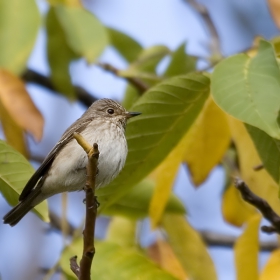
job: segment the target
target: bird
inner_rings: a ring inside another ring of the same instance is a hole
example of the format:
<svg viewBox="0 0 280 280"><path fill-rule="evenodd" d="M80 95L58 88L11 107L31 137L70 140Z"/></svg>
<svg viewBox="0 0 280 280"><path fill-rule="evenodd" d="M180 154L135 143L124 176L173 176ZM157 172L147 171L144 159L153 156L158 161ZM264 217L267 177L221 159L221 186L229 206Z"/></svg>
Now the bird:
<svg viewBox="0 0 280 280"><path fill-rule="evenodd" d="M40 166L27 183L19 197L19 203L3 217L3 222L12 226L16 225L30 210L44 200L56 194L64 192L69 192L82 190L86 182L86 168L88 160L87 154L76 141L73 135L74 132L80 133L85 140L92 145L94 143L98 143L99 155L95 187L97 189L109 184L120 172L123 168L126 160L128 150L125 132L127 120L142 113L136 112L127 112L120 104L113 100L104 98L96 101L86 110L84 114L71 125L64 133L61 138L46 157Z"/></svg>

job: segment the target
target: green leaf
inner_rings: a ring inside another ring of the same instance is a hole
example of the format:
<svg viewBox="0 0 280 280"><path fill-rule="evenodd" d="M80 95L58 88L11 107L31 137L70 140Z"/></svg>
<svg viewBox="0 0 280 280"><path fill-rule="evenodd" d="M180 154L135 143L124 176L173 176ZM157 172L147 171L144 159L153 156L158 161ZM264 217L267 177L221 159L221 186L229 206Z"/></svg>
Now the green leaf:
<svg viewBox="0 0 280 280"><path fill-rule="evenodd" d="M279 171L280 173L280 140L271 137L263 131L255 127L246 124L246 128L250 135L252 139L260 157L265 168L272 177L276 182L278 184L279 184L280 176Z"/></svg>
<svg viewBox="0 0 280 280"><path fill-rule="evenodd" d="M81 7L82 5L80 0L48 0L49 4L52 6L59 5L57 4L62 4L68 6L72 6Z"/></svg>
<svg viewBox="0 0 280 280"><path fill-rule="evenodd" d="M154 86L162 80L162 78L156 75L156 68L158 64L164 57L170 53L170 50L166 47L161 45L157 45L152 47L142 50L135 61L132 62L126 70L118 71L118 75L129 79L132 78L138 79L144 83L148 87ZM123 103L126 108L128 108L139 98L140 94L137 89L132 87L128 85L126 90L124 99Z"/></svg>
<svg viewBox="0 0 280 280"><path fill-rule="evenodd" d="M186 43L183 43L183 44L179 46L177 50L173 52L171 56L171 60L163 76L170 77L177 75L184 74L195 71L196 69L196 64L197 60L194 56L190 56L185 53Z"/></svg>
<svg viewBox="0 0 280 280"><path fill-rule="evenodd" d="M213 262L201 237L189 224L185 219L184 216L178 215L165 215L163 221L163 226L168 236L168 240L173 250L183 267L187 274L190 279L201 280L213 280L217 279L215 268Z"/></svg>
<svg viewBox="0 0 280 280"><path fill-rule="evenodd" d="M170 54L170 50L165 46L161 45L155 45L142 51L134 62L130 64L130 65L127 71L135 72L139 71L143 72L154 73L158 64L166 55Z"/></svg>
<svg viewBox="0 0 280 280"><path fill-rule="evenodd" d="M188 74L188 75L173 77L153 87L140 97L130 110L142 112L141 116L131 119L127 127L127 138L129 151L125 167L120 176L107 187L97 190L101 204L101 208L116 201L146 176L164 159L180 140L189 128L201 110L209 94L209 79L201 74Z"/></svg>
<svg viewBox="0 0 280 280"><path fill-rule="evenodd" d="M65 33L69 47L79 56L83 56L90 63L94 62L101 54L108 43L108 38L107 34L106 29L96 17L88 11L82 8L69 6L58 5L54 7L59 21Z"/></svg>
<svg viewBox="0 0 280 280"><path fill-rule="evenodd" d="M125 217L115 216L110 219L110 223L107 230L106 235L106 241L109 241L117 244L124 247L134 247L136 244L136 237L137 222L136 220L132 220Z"/></svg>
<svg viewBox="0 0 280 280"><path fill-rule="evenodd" d="M165 46L161 45L157 45L143 50L138 56L136 60L132 62L126 70L122 70L118 71L118 75L122 77L129 78L135 78L139 79L149 86L153 86L158 83L163 79L156 75L156 68L158 64L166 55L170 54L170 50Z"/></svg>
<svg viewBox="0 0 280 280"><path fill-rule="evenodd" d="M142 46L139 43L129 36L115 29L107 27L107 31L110 39L110 41L113 46L119 53L124 58L129 62L133 62L137 57L142 50Z"/></svg>
<svg viewBox="0 0 280 280"><path fill-rule="evenodd" d="M138 78L144 81L150 81L154 83L157 83L163 80L162 78L158 76L154 73L145 72L139 71L139 69L134 70L136 69L131 70L129 69L127 70L119 70L118 72L118 76L126 78Z"/></svg>
<svg viewBox="0 0 280 280"><path fill-rule="evenodd" d="M64 32L57 18L55 11L53 7L51 7L46 17L47 41L47 49L48 59L51 70L51 79L54 84L56 89L72 100L75 99L76 94L73 87L69 71L70 62L76 57L72 50L68 46Z"/></svg>
<svg viewBox="0 0 280 280"><path fill-rule="evenodd" d="M10 205L16 205L18 202L19 195L29 179L33 174L34 170L28 161L24 157L5 142L0 139L0 191ZM35 207L34 212L43 220L49 222L47 202L45 201Z"/></svg>
<svg viewBox="0 0 280 280"><path fill-rule="evenodd" d="M221 108L234 117L246 123L259 128L274 138L280 139L280 129L277 120L278 113L280 106L280 70L277 64L273 47L269 42L261 41L257 55L251 58L243 54L236 55L224 60L216 67L212 76L212 86L211 91L215 101Z"/></svg>
<svg viewBox="0 0 280 280"><path fill-rule="evenodd" d="M155 264L135 249L125 248L114 243L104 241L106 242L96 242L95 244L96 254L95 254L91 271L91 275L92 279L105 280L139 280L137 279L146 280L177 280L172 275L162 270ZM70 268L68 259L75 255L82 256L82 250L83 242L81 238L80 238L64 250L60 263L62 269L69 278L67 279L76 279L76 278Z"/></svg>
<svg viewBox="0 0 280 280"><path fill-rule="evenodd" d="M112 215L122 215L134 219L140 219L148 216L150 202L152 198L155 188L155 183L150 180L144 180L133 187L128 193L115 203L104 210L103 214ZM172 193L168 201L165 209L165 213L172 213L183 214L185 213L185 209L183 205L179 199Z"/></svg>
<svg viewBox="0 0 280 280"><path fill-rule="evenodd" d="M7 1L3 0L0 3L0 67L5 68L16 74L20 74L24 69L28 58L33 48L37 35L40 24L40 15L35 0L11 0Z"/></svg>
<svg viewBox="0 0 280 280"><path fill-rule="evenodd" d="M139 91L133 86L129 84L127 84L126 90L124 96L122 103L122 104L127 110L131 108L132 106L137 100L140 96Z"/></svg>
<svg viewBox="0 0 280 280"><path fill-rule="evenodd" d="M271 39L271 43L272 43L277 57L279 58L280 54L280 37L278 36L276 37L275 37Z"/></svg>

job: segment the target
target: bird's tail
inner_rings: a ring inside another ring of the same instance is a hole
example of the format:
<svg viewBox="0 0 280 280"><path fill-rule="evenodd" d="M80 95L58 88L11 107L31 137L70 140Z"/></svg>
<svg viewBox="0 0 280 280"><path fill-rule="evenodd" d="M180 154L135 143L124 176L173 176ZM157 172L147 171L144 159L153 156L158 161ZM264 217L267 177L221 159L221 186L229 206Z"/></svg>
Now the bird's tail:
<svg viewBox="0 0 280 280"><path fill-rule="evenodd" d="M3 222L12 226L16 225L34 206L34 203L32 203L41 191L39 188L35 188L26 198L17 205L3 217Z"/></svg>

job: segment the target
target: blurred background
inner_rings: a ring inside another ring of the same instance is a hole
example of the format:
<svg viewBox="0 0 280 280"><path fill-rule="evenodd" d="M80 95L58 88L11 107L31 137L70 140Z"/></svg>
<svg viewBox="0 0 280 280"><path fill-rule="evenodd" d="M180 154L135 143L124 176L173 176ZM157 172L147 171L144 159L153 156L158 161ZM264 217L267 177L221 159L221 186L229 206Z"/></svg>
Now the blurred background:
<svg viewBox="0 0 280 280"><path fill-rule="evenodd" d="M193 1L173 0L137 0L133 1L117 0L84 0L83 5L97 17L104 25L121 31L135 39L145 48L155 45L164 45L173 51L185 42L187 53L198 57L198 69L206 69L209 65L207 59L211 55L214 61L213 54L227 56L244 51L252 46L255 37L259 36L269 39L280 34L270 14L267 0L201 0L196 2L203 4L209 14L214 29L194 6ZM216 267L219 280L232 280L236 279L232 246L235 239L242 231L225 223L221 214L221 200L225 179L224 169L220 166L216 167L210 175L207 181L198 188L192 186L186 166L180 168L175 184L174 191L183 202L187 210L187 218L193 227L203 233L212 233L218 240L230 240L216 245L210 241L209 251ZM43 222L33 213L29 213L17 226L12 228L0 222L0 278L4 280L25 279L45 279L47 271L55 265L67 240L58 230L51 229L49 225ZM34 83L28 83L27 88L34 102L43 115L45 123L42 141L38 143L31 137L27 137L33 166L37 168L40 162L57 142L66 128L71 124L87 109L80 101L70 101L65 97ZM89 65L83 58L71 63L70 69L72 84L82 87L95 98L110 98L121 101L127 84L125 80L95 65ZM39 32L36 43L28 62L28 68L46 76L50 74L46 51L46 30L42 27ZM81 226L84 215L84 206L82 202L84 193L69 193L67 203L67 220L75 227ZM150 230L149 219L139 222L139 236L142 246L149 247L154 243L160 232ZM98 61L108 63L119 69L125 69L128 63L111 47L107 47ZM50 209L59 216L63 215L62 196L58 195L48 200ZM109 218L99 217L95 234L100 238L104 236ZM0 194L0 213L2 216L12 208ZM41 13L45 14L50 7L46 1L38 0L37 3ZM267 259L268 252L261 252L259 266L262 267ZM158 67L159 73L167 65L169 58L165 58ZM274 242L275 238L261 235L261 240ZM58 270L50 279L63 279Z"/></svg>

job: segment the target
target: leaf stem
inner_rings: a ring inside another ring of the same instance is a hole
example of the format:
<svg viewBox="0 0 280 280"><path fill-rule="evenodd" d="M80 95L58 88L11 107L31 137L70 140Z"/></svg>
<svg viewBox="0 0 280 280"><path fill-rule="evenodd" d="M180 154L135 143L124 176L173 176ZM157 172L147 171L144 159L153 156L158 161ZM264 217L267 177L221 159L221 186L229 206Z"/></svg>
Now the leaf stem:
<svg viewBox="0 0 280 280"><path fill-rule="evenodd" d="M141 94L148 90L149 88L149 86L140 79L138 78L130 77L126 77L125 79L138 90ZM114 74L116 76L121 77L119 73L121 71L110 64L106 63L98 63L97 65L101 67L103 69L109 72Z"/></svg>

